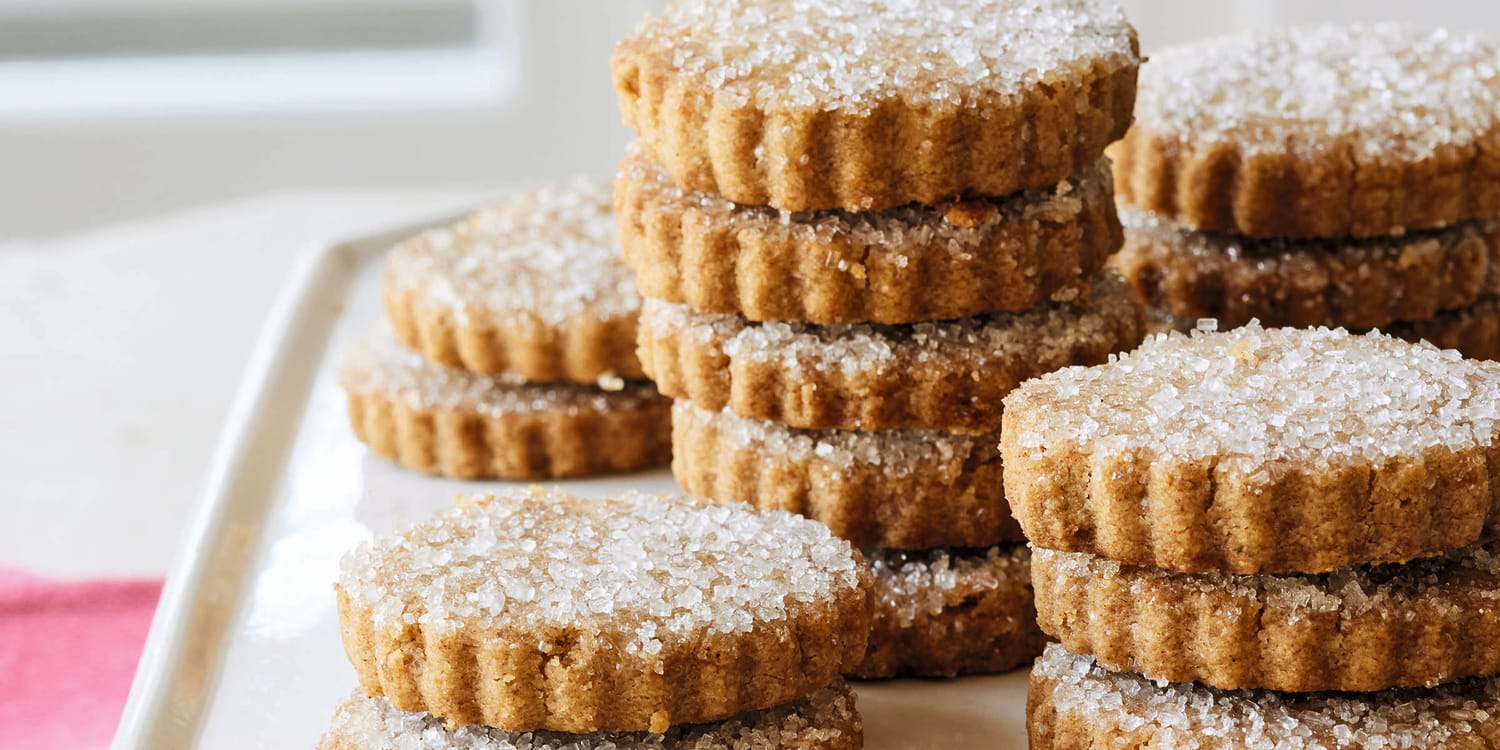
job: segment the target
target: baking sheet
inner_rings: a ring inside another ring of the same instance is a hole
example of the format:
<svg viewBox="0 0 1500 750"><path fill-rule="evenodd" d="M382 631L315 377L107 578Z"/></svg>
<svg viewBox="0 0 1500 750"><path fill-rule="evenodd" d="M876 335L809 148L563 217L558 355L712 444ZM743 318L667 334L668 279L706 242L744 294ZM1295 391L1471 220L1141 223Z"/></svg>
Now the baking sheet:
<svg viewBox="0 0 1500 750"><path fill-rule="evenodd" d="M115 743L116 748L312 748L337 704L357 683L339 642L332 587L340 557L351 545L447 507L457 494L501 487L507 483L448 481L409 473L371 455L349 432L334 375L344 349L383 315L379 297L380 258L395 241L427 225L452 222L455 216L320 247L304 257L263 333L217 451L201 501L168 580ZM867 747L873 750L1024 748L1025 674L946 681L905 680L858 684L859 706L865 718ZM601 495L633 488L650 491L676 488L667 471L557 483L582 495Z"/></svg>

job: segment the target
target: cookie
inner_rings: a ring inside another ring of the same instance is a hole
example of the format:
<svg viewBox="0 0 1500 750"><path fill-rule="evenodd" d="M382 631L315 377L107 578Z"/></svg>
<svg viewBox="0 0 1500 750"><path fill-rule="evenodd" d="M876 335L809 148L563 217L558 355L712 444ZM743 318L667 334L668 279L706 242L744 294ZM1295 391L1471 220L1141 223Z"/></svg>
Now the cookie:
<svg viewBox="0 0 1500 750"><path fill-rule="evenodd" d="M1001 673L1024 665L1041 653L1045 638L1037 627L1029 571L1029 551L1023 543L981 550L934 549L925 551L865 550L874 578L873 622L866 659L850 674L865 679L911 676L950 677L963 674Z"/></svg>
<svg viewBox="0 0 1500 750"><path fill-rule="evenodd" d="M1446 229L1410 233L1404 236L1366 239L1258 239L1218 233L1192 232L1142 211L1125 208L1119 212L1128 237L1122 250L1111 261L1147 305L1182 318L1216 318L1221 328L1237 327L1257 318L1262 325L1304 327L1323 325L1361 329L1384 328L1397 321L1428 320L1444 311L1467 307L1487 296L1500 295L1500 221L1469 222Z"/></svg>
<svg viewBox="0 0 1500 750"><path fill-rule="evenodd" d="M1104 362L1110 353L1129 349L1142 339L1142 313L1116 274L1098 275L1090 290L1066 290L1069 301L1052 301L1035 309L949 321L892 326L858 324L821 326L799 322L752 323L737 315L695 313L687 307L647 298L642 307L639 352L644 368L664 395L688 399L710 411L727 408L742 417L779 422L802 429L875 430L916 429L980 435L994 431L1000 425L1000 398L1021 382L1066 365Z"/></svg>
<svg viewBox="0 0 1500 750"><path fill-rule="evenodd" d="M817 523L796 516L673 496L627 495L585 500L558 489L533 488L470 498L445 514L359 547L345 557L337 588L344 647L367 694L382 695L398 710L429 713L453 727L477 723L510 731L665 731L670 725L712 722L798 700L830 684L861 661L866 647L869 575L853 548Z"/></svg>
<svg viewBox="0 0 1500 750"><path fill-rule="evenodd" d="M670 403L648 381L606 382L612 389L572 383L527 384L514 377L486 376L433 364L406 348L384 327L360 340L350 351L339 377L346 394L349 418L355 435L378 455L417 471L462 479L492 478L527 479L585 476L636 470L666 464L670 459Z"/></svg>
<svg viewBox="0 0 1500 750"><path fill-rule="evenodd" d="M1040 627L1072 652L1089 655L1106 668L1174 682L1196 681L1225 690L1256 688L1292 692L1337 691L1371 692L1398 687L1431 687L1469 677L1500 675L1500 591L1500 547L1493 543L1400 565L1362 566L1314 576L1249 576L1215 573L1186 574L1125 565L1093 555L1036 549L1031 560Z"/></svg>
<svg viewBox="0 0 1500 750"><path fill-rule="evenodd" d="M726 750L761 750L772 747L793 750L858 750L862 745L863 730L853 691L841 680L797 702L708 724L681 725L660 733L601 733L584 735L549 732L511 732L475 725L452 729L428 714L403 712L379 697L368 697L358 691L338 706L330 727L318 745L319 750L556 750L696 750L702 748L722 748Z"/></svg>
<svg viewBox="0 0 1500 750"><path fill-rule="evenodd" d="M1158 51L1141 70L1136 122L1124 139L1109 150L1116 167L1116 187L1122 203L1158 214L1185 228L1274 237L1396 236L1407 230L1448 226L1465 220L1500 217L1500 66L1500 49L1471 34L1385 24L1274 29L1224 36Z"/></svg>
<svg viewBox="0 0 1500 750"><path fill-rule="evenodd" d="M1038 547L1095 554L1127 563L1187 572L1320 573L1356 564L1394 562L1443 554L1475 543L1500 531L1500 477L1492 464L1500 458L1500 378L1483 366L1446 351L1378 335L1352 335L1340 329L1265 329L1255 324L1227 332L1157 335L1132 353L1095 368L1070 368L1030 381L1006 397L1001 437L1006 496L1027 538Z"/></svg>
<svg viewBox="0 0 1500 750"><path fill-rule="evenodd" d="M1472 306L1443 312L1428 320L1398 322L1387 327L1385 331L1394 336L1411 341L1427 341L1442 348L1454 349L1471 359L1500 361L1500 295L1483 298Z"/></svg>
<svg viewBox="0 0 1500 750"><path fill-rule="evenodd" d="M576 180L570 183L537 187L486 208L455 226L428 230L397 245L388 255L383 285L387 315L400 338L431 361L484 374L513 374L530 381L566 381L591 383L603 376L631 379L643 377L632 347L640 301L620 254L611 207L611 185L608 181Z"/></svg>
<svg viewBox="0 0 1500 750"><path fill-rule="evenodd" d="M624 121L635 128L652 159L686 190L718 194L739 204L772 206L789 211L836 209L871 212L912 203L933 204L965 194L997 196L1056 183L1097 160L1107 144L1121 137L1131 120L1139 55L1136 33L1116 6L1076 0L946 0L939 5L815 0L790 4L768 0L680 0L644 22L615 47L610 61Z"/></svg>
<svg viewBox="0 0 1500 750"><path fill-rule="evenodd" d="M1195 748L1199 750L1238 750L1242 748L1275 748L1279 750L1427 750L1433 748L1486 750L1500 746L1500 679L1472 680L1432 689L1394 690L1368 694L1288 694L1265 691L1228 692L1190 683L1158 683L1134 674L1105 671L1087 657L1075 655L1053 643L1032 668L1028 700L1029 745L1036 750Z"/></svg>
<svg viewBox="0 0 1500 750"><path fill-rule="evenodd" d="M673 472L679 484L691 494L800 514L828 525L834 533L858 546L914 550L935 547L986 547L1002 542L1024 541L1003 495L998 433L973 436L914 430L871 432L796 429L777 423L739 417L728 411L705 411L682 399L672 405Z"/></svg>
<svg viewBox="0 0 1500 750"><path fill-rule="evenodd" d="M628 152L616 181L616 208L626 263L633 269L642 295L687 305L697 312L740 314L751 320L801 320L820 324L870 322L891 324L960 318L988 312L1021 310L1034 306L1079 277L1092 276L1122 244L1107 160L1100 160L1057 184L1001 198L975 198L934 207L914 205L874 212L790 212L759 206L742 206L711 194L687 192L675 186L660 168L648 161L636 146Z"/></svg>

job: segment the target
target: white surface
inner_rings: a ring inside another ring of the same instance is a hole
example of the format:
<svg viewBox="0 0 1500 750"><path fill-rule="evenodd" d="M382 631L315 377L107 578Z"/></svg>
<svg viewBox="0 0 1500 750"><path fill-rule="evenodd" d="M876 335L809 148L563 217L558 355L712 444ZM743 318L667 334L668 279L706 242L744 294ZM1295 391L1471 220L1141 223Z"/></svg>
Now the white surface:
<svg viewBox="0 0 1500 750"><path fill-rule="evenodd" d="M122 748L210 747L217 749L313 746L337 701L356 685L339 643L332 588L339 558L350 545L447 506L457 493L502 485L422 477L370 456L349 431L335 373L343 348L380 318L379 258L391 238L337 247L305 268L306 292L291 288L259 349L216 463L215 476L194 524L192 545L171 574L116 745ZM1024 744L1024 674L943 682L901 681L859 687L866 724L866 746L873 750L1019 747ZM562 483L584 494L673 487L669 473L660 471L645 475Z"/></svg>

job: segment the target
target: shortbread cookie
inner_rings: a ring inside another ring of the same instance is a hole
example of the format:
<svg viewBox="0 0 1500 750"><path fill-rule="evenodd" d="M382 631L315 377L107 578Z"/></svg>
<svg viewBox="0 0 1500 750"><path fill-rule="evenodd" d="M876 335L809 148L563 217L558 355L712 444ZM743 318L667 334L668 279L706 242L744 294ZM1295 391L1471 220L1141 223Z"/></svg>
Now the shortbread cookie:
<svg viewBox="0 0 1500 750"><path fill-rule="evenodd" d="M1111 272L1098 276L1091 289L1065 290L1070 301L1052 301L1032 310L949 321L890 326L860 324L819 326L800 322L752 323L737 315L695 313L687 307L647 298L642 309L639 352L645 369L663 393L715 412L726 407L739 416L779 422L803 429L877 430L916 429L983 435L1000 427L1001 397L1026 379L1069 365L1104 362L1110 353L1129 349L1142 339L1142 313L1118 276Z"/></svg>
<svg viewBox="0 0 1500 750"><path fill-rule="evenodd" d="M1240 750L1244 748L1274 748L1278 750L1489 750L1500 745L1500 679L1472 680L1436 688L1396 690L1367 694L1287 694L1268 691L1226 692L1190 683L1157 683L1135 674L1105 671L1087 657L1075 655L1053 643L1032 668L1028 700L1029 740L1033 750L1144 750L1148 748L1194 748L1198 750Z"/></svg>
<svg viewBox="0 0 1500 750"><path fill-rule="evenodd" d="M1124 248L1111 261L1148 305L1183 318L1215 318L1223 328L1237 327L1255 319L1268 326L1341 326L1357 329L1383 328L1397 321L1427 320L1444 311L1470 306L1486 295L1500 295L1500 220L1470 222L1447 229L1413 233L1401 237L1365 239L1261 239L1186 230L1143 211L1126 208L1119 213L1127 235Z"/></svg>
<svg viewBox="0 0 1500 750"><path fill-rule="evenodd" d="M709 722L798 700L830 684L859 663L867 646L869 574L850 545L814 522L796 516L675 496L630 494L608 499L586 499L535 487L465 500L452 511L357 549L345 558L338 586L338 606L345 648L368 695L384 695L396 709L430 713L454 726L476 723L513 731L665 731L670 725Z"/></svg>
<svg viewBox="0 0 1500 750"><path fill-rule="evenodd" d="M1248 32L1157 51L1142 69L1137 121L1123 141L1113 147L1118 191L1123 203L1157 213L1187 228L1264 236L1370 237L1500 216L1500 66L1500 50L1472 34L1421 30L1394 25L1278 29Z"/></svg>
<svg viewBox="0 0 1500 750"><path fill-rule="evenodd" d="M1198 681L1220 689L1260 688L1283 691L1375 691L1398 687L1430 687L1464 678L1500 674L1500 572L1500 546L1491 544L1399 565L1348 568L1317 576L1252 576L1215 573L1188 574L1124 565L1090 554L1035 549L1032 560L1040 627L1072 652L1093 656L1102 666L1175 682Z"/></svg>
<svg viewBox="0 0 1500 750"><path fill-rule="evenodd" d="M777 423L739 417L726 410L707 412L682 399L673 404L673 472L682 488L695 495L797 513L820 521L857 546L908 549L939 547L987 547L998 543L1024 540L1004 498L998 433L976 436L912 430L865 432L829 430L800 430Z"/></svg>
<svg viewBox="0 0 1500 750"><path fill-rule="evenodd" d="M913 205L882 211L855 213L832 211L793 213L760 206L742 206L713 195L682 191L634 147L627 155L616 183L616 208L626 263L633 268L642 295L685 305L699 312L741 314L751 320L801 320L820 324L864 322L894 323L961 318L988 312L1021 310L1034 306L1076 279L1093 275L1122 243L1107 161L1102 160L1055 185L997 199L974 199L934 207Z"/></svg>
<svg viewBox="0 0 1500 750"><path fill-rule="evenodd" d="M1080 0L944 0L940 3L832 2L821 0L791 4L769 0L681 0L642 24L613 50L611 65L624 120L635 128L653 159L685 190L721 194L736 203L792 210L878 210L913 203L932 204L964 194L1001 195L1058 182L1098 159L1107 144L1121 137L1131 120L1139 55L1136 34L1117 6Z"/></svg>
<svg viewBox="0 0 1500 750"><path fill-rule="evenodd" d="M981 550L938 549L916 552L865 550L874 578L874 616L868 651L863 662L850 674L867 679L906 676L948 676L1004 672L1028 663L1041 653L1046 639L1037 626L1029 570L1029 551L1023 543Z"/></svg>
<svg viewBox="0 0 1500 750"><path fill-rule="evenodd" d="M526 384L515 378L484 376L427 362L382 328L359 341L349 354L339 378L347 396L349 416L355 435L378 455L419 471L462 479L487 478L524 479L583 476L634 470L666 464L670 459L670 403L647 381L608 383L614 390L583 384Z"/></svg>
<svg viewBox="0 0 1500 750"><path fill-rule="evenodd" d="M1123 562L1187 572L1317 573L1357 564L1396 562L1453 551L1500 532L1500 440L1500 377L1455 353L1374 334L1357 336L1338 329L1264 329L1255 324L1228 332L1160 335L1103 367L1066 369L1028 382L1005 398L1002 450L1007 499L1027 536L1037 547L1094 553Z"/></svg>
<svg viewBox="0 0 1500 750"><path fill-rule="evenodd" d="M1500 296L1490 296L1468 307L1444 312L1429 320L1398 322L1387 327L1387 332L1400 338L1413 341L1428 341L1442 348L1454 349L1471 359L1500 360Z"/></svg>
<svg viewBox="0 0 1500 750"><path fill-rule="evenodd" d="M473 724L454 730L429 714L404 712L391 706L384 698L355 693L337 708L330 727L318 746L319 750L701 750L712 747L727 750L764 750L771 747L792 750L858 750L862 745L862 720L855 706L855 694L842 680L796 702L708 724L678 725L662 733L600 733L583 735L552 732L509 732Z"/></svg>
<svg viewBox="0 0 1500 750"><path fill-rule="evenodd" d="M535 188L488 207L455 226L429 230L396 246L387 257L384 292L387 315L400 338L433 362L486 374L511 373L531 381L593 382L601 377L640 378L642 374L632 347L640 301L628 270L620 259L611 206L611 187L608 181L578 180L565 184Z"/></svg>

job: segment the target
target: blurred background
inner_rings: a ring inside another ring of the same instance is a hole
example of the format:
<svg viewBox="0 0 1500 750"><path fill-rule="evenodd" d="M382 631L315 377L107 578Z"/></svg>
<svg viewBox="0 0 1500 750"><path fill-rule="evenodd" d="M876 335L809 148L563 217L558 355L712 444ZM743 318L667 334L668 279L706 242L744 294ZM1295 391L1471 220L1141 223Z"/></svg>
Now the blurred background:
<svg viewBox="0 0 1500 750"><path fill-rule="evenodd" d="M290 188L488 185L550 175L609 171L626 140L610 88L607 63L609 49L657 0L0 0L0 240L54 235L196 204ZM1492 0L1136 0L1124 3L1147 48L1225 31L1289 23L1391 19L1483 29L1500 36L1500 3Z"/></svg>

